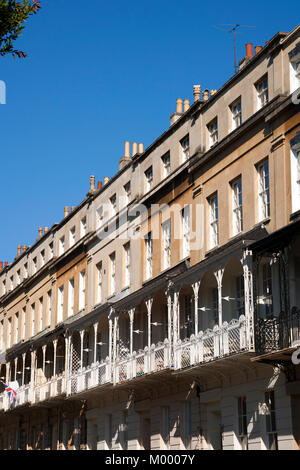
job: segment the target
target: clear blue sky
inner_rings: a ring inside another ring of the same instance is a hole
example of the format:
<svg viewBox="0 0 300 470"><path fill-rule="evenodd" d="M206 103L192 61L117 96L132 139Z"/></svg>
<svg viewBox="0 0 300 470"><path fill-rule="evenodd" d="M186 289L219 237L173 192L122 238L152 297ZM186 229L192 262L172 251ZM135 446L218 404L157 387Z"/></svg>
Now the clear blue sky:
<svg viewBox="0 0 300 470"><path fill-rule="evenodd" d="M30 18L23 33L15 45L28 53L27 59L0 58L0 80L5 80L7 87L7 105L0 105L1 135L1 176L0 191L1 203L0 260L11 262L17 254L17 244L33 245L39 226L51 226L62 219L64 205L74 206L83 200L89 188L89 176L93 174L98 181L117 172L119 159L124 153L124 140L143 142L146 147L169 126L169 117L175 110L176 97L193 100L193 84L201 84L202 88L217 89L233 74L233 39L231 34L215 29L214 25L239 23L256 27L242 29L237 38L238 60L244 56L246 41L261 46L279 31L291 31L297 24L298 0L291 0L285 4L280 1L224 1L204 2L192 0L139 0L106 2L99 0L41 0L42 8L39 14Z"/></svg>

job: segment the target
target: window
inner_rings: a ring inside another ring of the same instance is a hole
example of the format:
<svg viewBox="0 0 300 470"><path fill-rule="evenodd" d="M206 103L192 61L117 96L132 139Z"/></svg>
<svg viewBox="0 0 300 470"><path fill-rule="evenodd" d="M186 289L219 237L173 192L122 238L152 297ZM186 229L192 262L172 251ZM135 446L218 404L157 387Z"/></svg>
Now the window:
<svg viewBox="0 0 300 470"><path fill-rule="evenodd" d="M130 203L131 199L131 185L129 181L125 186L124 184L125 201L125 205L128 205Z"/></svg>
<svg viewBox="0 0 300 470"><path fill-rule="evenodd" d="M266 75L265 77L256 84L257 98L257 104L258 110L262 108L268 101L268 79Z"/></svg>
<svg viewBox="0 0 300 470"><path fill-rule="evenodd" d="M272 317L273 313L273 304L272 281L272 269L269 261L262 264L262 295L260 298L260 313L262 318L267 318Z"/></svg>
<svg viewBox="0 0 300 470"><path fill-rule="evenodd" d="M130 285L130 268L131 260L130 247L130 243L126 243L128 244L124 245L124 286L126 287Z"/></svg>
<svg viewBox="0 0 300 470"><path fill-rule="evenodd" d="M15 317L15 342L17 345L19 338L19 313L17 313Z"/></svg>
<svg viewBox="0 0 300 470"><path fill-rule="evenodd" d="M48 326L51 326L52 318L52 292L50 289L47 294L47 302L48 320Z"/></svg>
<svg viewBox="0 0 300 470"><path fill-rule="evenodd" d="M183 245L182 251L183 249L182 254L183 258L190 256L190 206L186 205L184 208L181 212L182 224Z"/></svg>
<svg viewBox="0 0 300 470"><path fill-rule="evenodd" d="M116 258L115 253L112 253L109 258L110 258L110 295L114 295L116 290Z"/></svg>
<svg viewBox="0 0 300 470"><path fill-rule="evenodd" d="M41 253L41 267L43 267L45 263L45 250L42 250Z"/></svg>
<svg viewBox="0 0 300 470"><path fill-rule="evenodd" d="M39 331L42 331L43 329L43 298L40 298L39 301Z"/></svg>
<svg viewBox="0 0 300 470"><path fill-rule="evenodd" d="M171 265L171 224L170 220L168 220L162 224L163 238L163 269L168 269Z"/></svg>
<svg viewBox="0 0 300 470"><path fill-rule="evenodd" d="M9 349L12 345L12 321L11 317L8 321L8 347Z"/></svg>
<svg viewBox="0 0 300 470"><path fill-rule="evenodd" d="M276 418L275 401L274 390L265 392L266 417L266 431L268 436L269 444L269 450L278 450L278 442L277 435Z"/></svg>
<svg viewBox="0 0 300 470"><path fill-rule="evenodd" d="M162 157L163 174L163 178L166 178L170 173L171 168L170 163L170 154L169 152Z"/></svg>
<svg viewBox="0 0 300 470"><path fill-rule="evenodd" d="M69 236L69 247L72 247L75 243L75 227L73 227L70 229Z"/></svg>
<svg viewBox="0 0 300 470"><path fill-rule="evenodd" d="M85 307L85 289L86 275L85 271L81 271L79 277L79 311L82 311Z"/></svg>
<svg viewBox="0 0 300 470"><path fill-rule="evenodd" d="M81 238L85 236L86 234L87 225L86 221L86 217L85 217L81 219L80 224L80 236Z"/></svg>
<svg viewBox="0 0 300 470"><path fill-rule="evenodd" d="M296 135L295 140L294 138L295 144L292 146L291 144L291 181L292 203L292 212L296 212L296 211L300 210L300 140L299 135Z"/></svg>
<svg viewBox="0 0 300 470"><path fill-rule="evenodd" d="M213 248L217 246L219 242L218 239L219 238L218 231L218 198L216 194L209 199L209 214L210 236L210 248Z"/></svg>
<svg viewBox="0 0 300 470"><path fill-rule="evenodd" d="M33 260L33 273L34 275L37 271L37 260L36 256Z"/></svg>
<svg viewBox="0 0 300 470"><path fill-rule="evenodd" d="M258 190L259 212L259 220L263 220L270 216L270 205L269 182L269 166L267 160L261 164L257 166L258 178Z"/></svg>
<svg viewBox="0 0 300 470"><path fill-rule="evenodd" d="M152 234L153 233L149 232L145 239L146 251L146 279L148 279L152 277L152 265L153 245Z"/></svg>
<svg viewBox="0 0 300 470"><path fill-rule="evenodd" d="M242 114L241 99L240 99L231 105L232 121L232 130L237 129L242 123Z"/></svg>
<svg viewBox="0 0 300 470"><path fill-rule="evenodd" d="M103 280L102 275L103 277L102 266L102 262L101 262L96 265L97 274L97 285L96 300L96 304L98 304L102 302L102 288Z"/></svg>
<svg viewBox="0 0 300 470"><path fill-rule="evenodd" d="M153 185L153 173L152 166L145 171L145 172L146 192L150 191L152 189Z"/></svg>
<svg viewBox="0 0 300 470"><path fill-rule="evenodd" d="M163 407L162 410L162 438L164 446L164 450L165 448L166 450L170 448L170 408L168 407Z"/></svg>
<svg viewBox="0 0 300 470"><path fill-rule="evenodd" d="M54 246L52 241L49 245L49 258L52 259L54 255Z"/></svg>
<svg viewBox="0 0 300 470"><path fill-rule="evenodd" d="M65 249L65 238L64 236L60 238L59 243L59 255L62 255L64 253Z"/></svg>
<svg viewBox="0 0 300 470"><path fill-rule="evenodd" d="M246 398L247 397L243 396L238 398L238 438L241 446L241 450L248 450L248 432L247 428L248 424L247 413L247 405Z"/></svg>
<svg viewBox="0 0 300 470"><path fill-rule="evenodd" d="M292 93L297 90L300 86L300 53L299 44L298 42L293 50L291 50L289 54L290 64L290 93Z"/></svg>
<svg viewBox="0 0 300 470"><path fill-rule="evenodd" d="M26 308L25 306L22 310L22 316L23 320L22 329L22 339L25 340L26 336Z"/></svg>
<svg viewBox="0 0 300 470"><path fill-rule="evenodd" d="M209 146L210 148L215 145L218 141L218 122L216 117L207 127L208 127L209 137Z"/></svg>
<svg viewBox="0 0 300 470"><path fill-rule="evenodd" d="M115 194L110 198L111 212L111 217L114 217L115 216L117 211L116 208L116 194Z"/></svg>
<svg viewBox="0 0 300 470"><path fill-rule="evenodd" d="M241 178L240 178L236 180L231 184L232 190L232 207L233 215L232 213L233 218L232 223L233 235L240 233L243 229L242 205L242 182Z"/></svg>
<svg viewBox="0 0 300 470"><path fill-rule="evenodd" d="M191 402L184 402L184 443L185 449L191 449L192 431L192 413Z"/></svg>
<svg viewBox="0 0 300 470"><path fill-rule="evenodd" d="M4 280L2 284L2 294L5 295L6 293L6 281Z"/></svg>
<svg viewBox="0 0 300 470"><path fill-rule="evenodd" d="M34 336L35 334L35 304L32 304L31 309L31 335Z"/></svg>
<svg viewBox="0 0 300 470"><path fill-rule="evenodd" d="M180 142L181 146L182 162L185 162L189 157L189 135L186 135Z"/></svg>
<svg viewBox="0 0 300 470"><path fill-rule="evenodd" d="M68 317L72 316L74 313L74 278L69 280L68 289Z"/></svg>
<svg viewBox="0 0 300 470"><path fill-rule="evenodd" d="M63 320L63 315L64 297L64 288L62 285L58 290L58 297L57 316L57 323L61 323Z"/></svg>
<svg viewBox="0 0 300 470"><path fill-rule="evenodd" d="M235 300L236 306L236 319L239 319L240 316L245 314L244 305L244 279L243 275L236 277L236 302Z"/></svg>

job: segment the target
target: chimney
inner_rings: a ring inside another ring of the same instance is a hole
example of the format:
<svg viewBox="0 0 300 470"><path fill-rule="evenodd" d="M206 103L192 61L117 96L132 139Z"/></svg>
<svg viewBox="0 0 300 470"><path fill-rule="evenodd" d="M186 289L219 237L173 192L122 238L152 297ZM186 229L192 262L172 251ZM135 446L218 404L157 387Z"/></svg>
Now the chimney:
<svg viewBox="0 0 300 470"><path fill-rule="evenodd" d="M8 261L5 261L5 263L4 267L6 268L8 265Z"/></svg>
<svg viewBox="0 0 300 470"><path fill-rule="evenodd" d="M17 247L17 256L20 256L22 252L21 253L22 247L23 246L19 245Z"/></svg>
<svg viewBox="0 0 300 470"><path fill-rule="evenodd" d="M0 265L0 271L4 270L3 269L3 263L1 260Z"/></svg>
<svg viewBox="0 0 300 470"><path fill-rule="evenodd" d="M48 233L49 230L48 227L45 227L44 230L44 234Z"/></svg>
<svg viewBox="0 0 300 470"><path fill-rule="evenodd" d="M43 229L44 228L40 227L38 229L39 234L39 238L42 238L43 234Z"/></svg>
<svg viewBox="0 0 300 470"><path fill-rule="evenodd" d="M211 93L211 97L212 96L218 91L216 90L211 90L210 95Z"/></svg>
<svg viewBox="0 0 300 470"><path fill-rule="evenodd" d="M189 100L185 99L187 100L184 100L184 112L185 112L189 109L190 105L190 104Z"/></svg>
<svg viewBox="0 0 300 470"><path fill-rule="evenodd" d="M141 155L144 151L144 147L143 143L140 143L139 146L139 152Z"/></svg>
<svg viewBox="0 0 300 470"><path fill-rule="evenodd" d="M251 57L253 56L253 52L252 43L247 43L246 46L246 57Z"/></svg>
<svg viewBox="0 0 300 470"><path fill-rule="evenodd" d="M130 153L130 143L131 142L127 141L125 143L125 151L124 155L119 161L119 170L120 170L131 160ZM109 178L107 176L108 180L107 179L106 183L104 178L104 184L106 184L109 180ZM134 151L135 145L137 145L135 142L133 145L133 153ZM137 153L137 151L134 152Z"/></svg>
<svg viewBox="0 0 300 470"><path fill-rule="evenodd" d="M182 110L183 100L181 99L177 99L176 102L176 112L171 115L170 118L170 125L174 124L182 115L183 114Z"/></svg>
<svg viewBox="0 0 300 470"><path fill-rule="evenodd" d="M138 144L135 142L134 141L133 146L132 156L136 155L137 151Z"/></svg>
<svg viewBox="0 0 300 470"><path fill-rule="evenodd" d="M110 178L106 176L105 178L104 176L104 185L106 185L108 183Z"/></svg>
<svg viewBox="0 0 300 470"><path fill-rule="evenodd" d="M25 245L23 245L22 250L23 248L23 253L25 253L27 249L27 246Z"/></svg>
<svg viewBox="0 0 300 470"><path fill-rule="evenodd" d="M262 50L262 46L255 46L255 55L256 55Z"/></svg>
<svg viewBox="0 0 300 470"><path fill-rule="evenodd" d="M206 89L204 90L203 91L203 101L207 101L209 98L209 91L210 90Z"/></svg>
<svg viewBox="0 0 300 470"><path fill-rule="evenodd" d="M64 218L66 218L69 214L69 208L70 207L66 206L64 208Z"/></svg>
<svg viewBox="0 0 300 470"><path fill-rule="evenodd" d="M195 102L201 99L201 86L199 85L194 85L193 88L194 102Z"/></svg>
<svg viewBox="0 0 300 470"><path fill-rule="evenodd" d="M103 181L98 181L97 186L97 190L101 190L103 185L102 182Z"/></svg>
<svg viewBox="0 0 300 470"><path fill-rule="evenodd" d="M71 212L73 212L76 208L76 206L72 206L71 208Z"/></svg>

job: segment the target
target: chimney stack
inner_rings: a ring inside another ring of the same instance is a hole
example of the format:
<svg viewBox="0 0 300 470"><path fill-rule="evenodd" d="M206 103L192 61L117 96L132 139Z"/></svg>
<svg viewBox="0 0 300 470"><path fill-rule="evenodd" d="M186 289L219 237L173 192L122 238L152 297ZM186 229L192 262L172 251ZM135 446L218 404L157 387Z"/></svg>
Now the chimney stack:
<svg viewBox="0 0 300 470"><path fill-rule="evenodd" d="M4 270L3 269L3 263L1 260L0 265L0 271Z"/></svg>
<svg viewBox="0 0 300 470"><path fill-rule="evenodd" d="M40 227L38 229L39 234L39 238L42 238L43 234L43 229L44 228Z"/></svg>
<svg viewBox="0 0 300 470"><path fill-rule="evenodd" d="M141 155L144 151L144 147L143 143L140 143L139 146L139 152Z"/></svg>
<svg viewBox="0 0 300 470"><path fill-rule="evenodd" d="M94 192L95 190L95 176L91 175L93 176L90 176L90 192Z"/></svg>
<svg viewBox="0 0 300 470"><path fill-rule="evenodd" d="M98 181L97 186L97 190L98 190L102 189L103 183L102 185L102 181Z"/></svg>
<svg viewBox="0 0 300 470"><path fill-rule="evenodd" d="M247 43L246 46L246 57L251 57L253 56L253 52L252 43Z"/></svg>
<svg viewBox="0 0 300 470"><path fill-rule="evenodd" d="M127 141L125 143L125 151L124 155L119 161L119 170L120 170L131 160L130 153L130 143L131 142ZM133 153L137 153L137 149L136 151L134 151L136 143L133 143ZM109 177L105 177L108 178L107 182L109 181ZM105 179L104 180L104 184L106 184Z"/></svg>
<svg viewBox="0 0 300 470"><path fill-rule="evenodd" d="M49 229L50 228L46 227L44 229L44 234L48 233Z"/></svg>
<svg viewBox="0 0 300 470"><path fill-rule="evenodd" d="M190 105L190 103L188 99L184 100L184 112L185 112L189 109Z"/></svg>
<svg viewBox="0 0 300 470"><path fill-rule="evenodd" d="M262 46L255 46L255 55L256 55L262 50Z"/></svg>
<svg viewBox="0 0 300 470"><path fill-rule="evenodd" d="M17 256L20 256L21 254L22 247L23 246L19 245L17 247Z"/></svg>
<svg viewBox="0 0 300 470"><path fill-rule="evenodd" d="M212 96L218 91L216 90L211 90L210 95L211 93L211 97Z"/></svg>
<svg viewBox="0 0 300 470"><path fill-rule="evenodd" d="M24 254L27 250L27 246L25 245L23 245L22 250L23 248L23 252Z"/></svg>
<svg viewBox="0 0 300 470"><path fill-rule="evenodd" d="M6 268L8 265L8 261L5 261L4 267Z"/></svg>
<svg viewBox="0 0 300 470"><path fill-rule="evenodd" d="M105 178L104 176L104 185L106 185L108 183L110 178L106 176Z"/></svg>
<svg viewBox="0 0 300 470"><path fill-rule="evenodd" d="M193 88L194 102L195 102L201 99L201 86L199 85L194 85Z"/></svg>
<svg viewBox="0 0 300 470"><path fill-rule="evenodd" d="M66 218L69 214L69 208L70 207L66 206L64 208L64 218Z"/></svg>
<svg viewBox="0 0 300 470"><path fill-rule="evenodd" d="M183 113L183 100L181 99L177 99L176 102L176 112L171 115L170 118L170 125L174 124L182 115Z"/></svg>

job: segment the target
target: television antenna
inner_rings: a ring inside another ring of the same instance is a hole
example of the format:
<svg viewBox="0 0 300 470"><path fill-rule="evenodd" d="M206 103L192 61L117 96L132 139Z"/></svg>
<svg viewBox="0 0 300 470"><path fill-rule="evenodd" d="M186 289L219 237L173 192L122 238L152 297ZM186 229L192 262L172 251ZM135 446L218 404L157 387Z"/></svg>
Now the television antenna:
<svg viewBox="0 0 300 470"><path fill-rule="evenodd" d="M234 73L237 73L237 65L236 46L236 34L241 32L236 30L239 28L255 28L255 26L235 24L221 24L217 26L215 24L214 27L219 30L233 34L234 42ZM229 26L233 28L228 29L222 28L226 26L229 27Z"/></svg>

